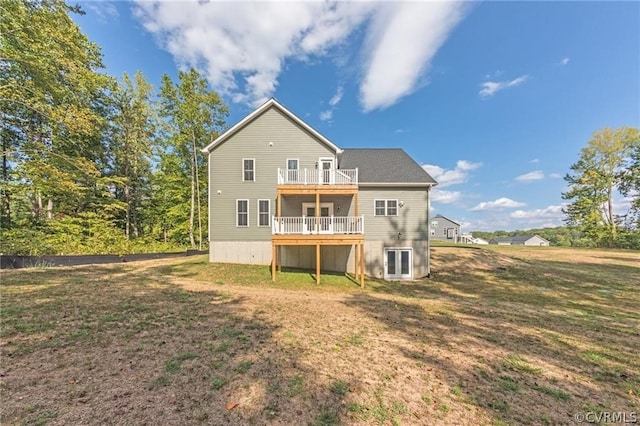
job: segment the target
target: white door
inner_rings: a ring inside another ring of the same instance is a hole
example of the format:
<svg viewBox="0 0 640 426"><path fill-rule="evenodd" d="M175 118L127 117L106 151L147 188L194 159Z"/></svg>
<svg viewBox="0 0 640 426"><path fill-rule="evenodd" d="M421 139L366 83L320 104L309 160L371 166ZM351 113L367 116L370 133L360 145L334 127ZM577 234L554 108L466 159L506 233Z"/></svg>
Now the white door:
<svg viewBox="0 0 640 426"><path fill-rule="evenodd" d="M384 248L384 278L389 280L412 279L412 248Z"/></svg>
<svg viewBox="0 0 640 426"><path fill-rule="evenodd" d="M319 184L333 184L334 175L333 170L333 158L319 158Z"/></svg>
<svg viewBox="0 0 640 426"><path fill-rule="evenodd" d="M320 219L316 219L315 203L303 203L303 216L306 216L306 222L307 232L315 234L316 233L332 233L333 226L332 222L333 210L333 203L320 203Z"/></svg>

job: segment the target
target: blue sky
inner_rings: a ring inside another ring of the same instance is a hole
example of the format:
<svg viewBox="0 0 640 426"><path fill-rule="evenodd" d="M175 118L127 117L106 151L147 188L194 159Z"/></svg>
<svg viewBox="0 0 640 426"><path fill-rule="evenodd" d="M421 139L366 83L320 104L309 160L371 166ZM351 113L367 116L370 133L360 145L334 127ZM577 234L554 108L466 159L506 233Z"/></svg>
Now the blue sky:
<svg viewBox="0 0 640 426"><path fill-rule="evenodd" d="M141 70L156 87L163 72L175 77L180 67L197 66L230 107L229 126L240 120L257 105L272 96L340 147L402 147L441 183L433 191L432 210L463 224L463 231L529 228L562 225L562 191L566 189L563 178L593 132L605 127L640 126L640 2L632 2L298 2L145 2L79 2L87 14L74 18L91 40L102 46L107 73L117 76ZM624 214L629 202L618 196L615 213Z"/></svg>

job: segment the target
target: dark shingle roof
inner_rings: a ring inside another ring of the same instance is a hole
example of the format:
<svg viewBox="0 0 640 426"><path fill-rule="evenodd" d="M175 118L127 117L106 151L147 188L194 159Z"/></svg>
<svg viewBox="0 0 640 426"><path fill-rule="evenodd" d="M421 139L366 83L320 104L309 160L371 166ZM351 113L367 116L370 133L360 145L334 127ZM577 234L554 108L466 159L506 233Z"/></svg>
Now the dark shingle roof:
<svg viewBox="0 0 640 426"><path fill-rule="evenodd" d="M438 215L434 216L434 220L436 218L442 218L454 224L459 226L460 224L440 214L436 214Z"/></svg>
<svg viewBox="0 0 640 426"><path fill-rule="evenodd" d="M359 183L413 183L436 184L438 183L416 162L403 150L397 149L344 149L339 158L339 168L344 169L353 169L358 168Z"/></svg>

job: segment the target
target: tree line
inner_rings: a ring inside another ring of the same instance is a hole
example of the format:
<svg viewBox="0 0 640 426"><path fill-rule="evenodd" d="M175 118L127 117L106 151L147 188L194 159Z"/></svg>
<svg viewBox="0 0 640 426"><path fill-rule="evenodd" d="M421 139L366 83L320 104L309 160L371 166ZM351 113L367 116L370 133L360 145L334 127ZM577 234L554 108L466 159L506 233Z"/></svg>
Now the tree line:
<svg viewBox="0 0 640 426"><path fill-rule="evenodd" d="M68 6L64 0L6 0L0 3L0 118L0 212L1 252L16 254L93 253L121 253L206 247L207 210L206 205L206 158L198 150L214 140L225 125L228 109L217 93L208 89L206 79L194 69L179 72L177 82L165 74L157 91L141 72L116 78L105 73L100 48L83 34L70 15L83 13L79 6Z"/></svg>
<svg viewBox="0 0 640 426"><path fill-rule="evenodd" d="M225 126L228 109L217 93L208 89L206 79L194 69L179 72L177 82L165 74L158 89L154 88L141 72L116 78L104 72L100 47L88 39L71 19L71 15L84 13L78 6L68 6L64 0L2 0L0 7L0 251L5 254L122 253L206 247L207 201L206 158L198 150L213 141ZM640 248L640 131L636 127L597 130L565 177L569 189L563 194L567 227L530 230L558 245ZM619 213L615 202L623 196L630 207ZM504 235L499 230L495 233L473 233L486 238Z"/></svg>

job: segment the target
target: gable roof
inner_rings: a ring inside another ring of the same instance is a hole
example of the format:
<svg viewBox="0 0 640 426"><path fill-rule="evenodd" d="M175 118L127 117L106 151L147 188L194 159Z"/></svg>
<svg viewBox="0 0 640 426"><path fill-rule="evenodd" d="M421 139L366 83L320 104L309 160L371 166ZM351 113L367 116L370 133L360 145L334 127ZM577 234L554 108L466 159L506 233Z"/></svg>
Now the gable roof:
<svg viewBox="0 0 640 426"><path fill-rule="evenodd" d="M456 225L460 226L460 224L440 214L438 214L434 216L434 220L436 218L442 218Z"/></svg>
<svg viewBox="0 0 640 426"><path fill-rule="evenodd" d="M358 168L358 179L360 184L381 184L385 185L398 184L405 184L423 186L432 186L438 184L424 169L403 150L398 148L388 149L374 149L358 148L356 149L344 149L339 158L339 168L344 169L353 169Z"/></svg>
<svg viewBox="0 0 640 426"><path fill-rule="evenodd" d="M535 237L537 237L546 242L550 242L545 239L541 237L538 235L515 235L517 236L507 237L502 237L494 238L490 241L509 243L523 243Z"/></svg>
<svg viewBox="0 0 640 426"><path fill-rule="evenodd" d="M338 154L343 151L341 149L286 108L275 99L271 98L255 110L219 136L207 146L200 151L204 153L209 153L259 116L270 108L276 108L297 124L322 142Z"/></svg>

